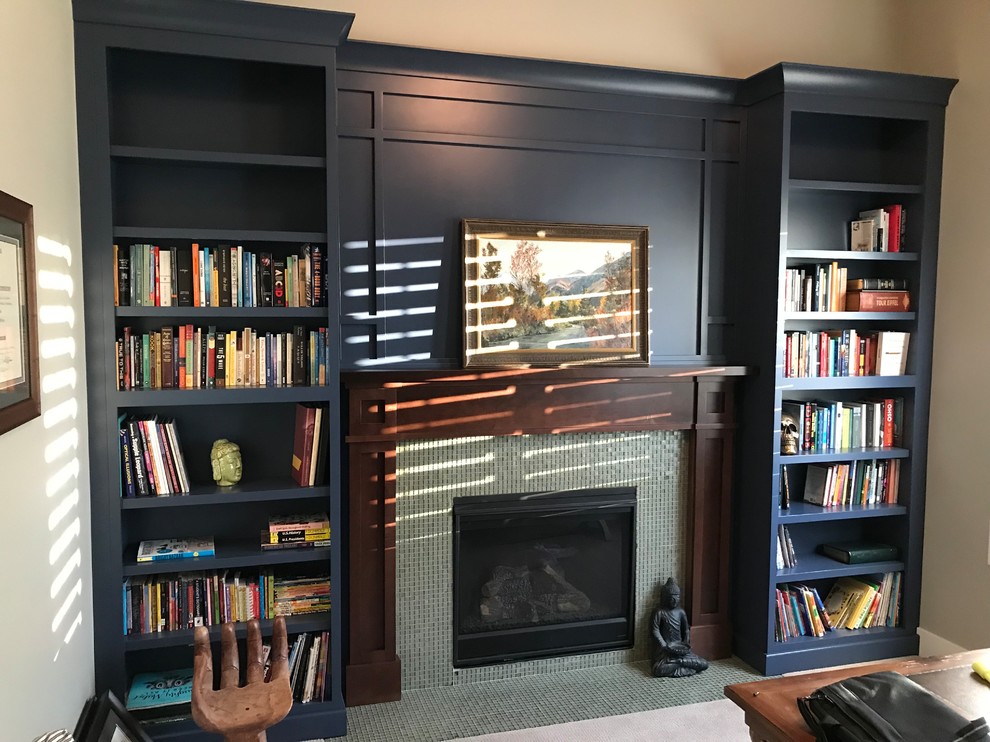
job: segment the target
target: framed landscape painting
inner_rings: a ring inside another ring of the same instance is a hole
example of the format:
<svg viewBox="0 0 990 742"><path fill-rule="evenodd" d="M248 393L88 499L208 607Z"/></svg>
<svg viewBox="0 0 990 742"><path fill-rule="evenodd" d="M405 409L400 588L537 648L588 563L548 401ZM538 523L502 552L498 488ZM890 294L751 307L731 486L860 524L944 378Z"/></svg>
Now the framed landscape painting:
<svg viewBox="0 0 990 742"><path fill-rule="evenodd" d="M616 365L648 365L647 227L616 226L463 219L462 224L464 279L464 367Z"/></svg>

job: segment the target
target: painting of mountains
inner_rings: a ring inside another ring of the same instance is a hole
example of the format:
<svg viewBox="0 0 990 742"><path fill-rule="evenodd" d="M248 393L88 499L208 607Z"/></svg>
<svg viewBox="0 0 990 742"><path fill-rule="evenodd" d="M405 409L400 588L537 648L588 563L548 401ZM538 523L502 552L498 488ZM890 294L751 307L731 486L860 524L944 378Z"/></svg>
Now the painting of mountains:
<svg viewBox="0 0 990 742"><path fill-rule="evenodd" d="M468 331L477 355L541 351L546 359L562 353L577 361L582 355L620 357L637 354L641 283L641 262L633 257L640 245L634 240L572 238L551 240L537 232L531 235L472 234L475 249L465 257L475 273L467 285L469 301Z"/></svg>

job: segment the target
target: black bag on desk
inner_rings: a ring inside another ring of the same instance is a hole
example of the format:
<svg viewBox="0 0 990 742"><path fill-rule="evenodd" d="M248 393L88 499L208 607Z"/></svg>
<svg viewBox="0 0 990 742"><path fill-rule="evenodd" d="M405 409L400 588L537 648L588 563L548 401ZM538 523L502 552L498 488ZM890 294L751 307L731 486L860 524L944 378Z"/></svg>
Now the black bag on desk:
<svg viewBox="0 0 990 742"><path fill-rule="evenodd" d="M820 688L811 695L797 700L800 711L819 742L988 742L990 729L982 718L970 722L935 695L903 675L895 672L879 672L848 679Z"/></svg>

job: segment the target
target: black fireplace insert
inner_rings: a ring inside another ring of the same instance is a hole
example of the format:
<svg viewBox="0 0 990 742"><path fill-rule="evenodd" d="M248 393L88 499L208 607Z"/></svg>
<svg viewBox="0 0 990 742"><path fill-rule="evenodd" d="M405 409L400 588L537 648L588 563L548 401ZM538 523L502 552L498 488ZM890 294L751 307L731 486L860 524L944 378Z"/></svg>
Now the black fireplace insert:
<svg viewBox="0 0 990 742"><path fill-rule="evenodd" d="M560 655L597 652L633 646L636 488L602 488L462 498L453 501L453 593L454 667L465 667Z"/></svg>

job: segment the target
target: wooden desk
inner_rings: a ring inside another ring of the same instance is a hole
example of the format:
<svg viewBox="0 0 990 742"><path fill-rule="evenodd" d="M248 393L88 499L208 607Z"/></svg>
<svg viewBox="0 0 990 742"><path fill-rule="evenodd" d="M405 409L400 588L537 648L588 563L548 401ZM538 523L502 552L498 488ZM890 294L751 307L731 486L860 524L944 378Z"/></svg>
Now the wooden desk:
<svg viewBox="0 0 990 742"><path fill-rule="evenodd" d="M944 656L880 661L725 686L724 694L743 709L753 742L814 742L814 737L805 723L797 706L796 698L807 696L820 687L848 678L887 670L915 676L925 673L924 678L912 678L948 702L968 718L990 717L990 687L974 673L956 668L968 668L976 660L990 661L990 648ZM946 670L958 671L944 674L928 674Z"/></svg>

